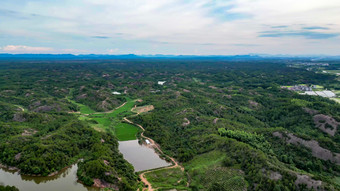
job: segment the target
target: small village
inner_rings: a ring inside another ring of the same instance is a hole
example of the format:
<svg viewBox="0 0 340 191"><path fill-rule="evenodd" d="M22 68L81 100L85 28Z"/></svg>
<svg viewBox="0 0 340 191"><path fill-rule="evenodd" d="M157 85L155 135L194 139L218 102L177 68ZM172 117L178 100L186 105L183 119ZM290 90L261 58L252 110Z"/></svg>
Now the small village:
<svg viewBox="0 0 340 191"><path fill-rule="evenodd" d="M309 86L304 84L299 84L301 85L287 86L281 86L281 88L284 88L293 91L300 92L298 93L302 95L306 95L319 96L329 98L336 98L338 97L335 92L326 89L326 90L321 86L317 85L313 85Z"/></svg>

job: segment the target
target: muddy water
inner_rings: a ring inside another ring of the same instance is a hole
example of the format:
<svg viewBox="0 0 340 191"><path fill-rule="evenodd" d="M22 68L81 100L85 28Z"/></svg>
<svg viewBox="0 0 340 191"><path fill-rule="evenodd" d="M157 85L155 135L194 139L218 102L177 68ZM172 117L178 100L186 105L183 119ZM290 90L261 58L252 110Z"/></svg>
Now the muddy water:
<svg viewBox="0 0 340 191"><path fill-rule="evenodd" d="M50 191L89 191L87 190L95 191L99 190L95 188L86 187L80 183L77 182L77 178L76 174L78 166L74 165L71 167L63 170L58 174L54 176L50 177L35 177L31 176L21 175L17 172L9 171L0 168L0 184L3 185L15 186L21 191Z"/></svg>
<svg viewBox="0 0 340 191"><path fill-rule="evenodd" d="M154 149L148 147L144 145L140 145L137 140L133 140L131 141L120 141L119 144L119 149L120 151L123 155L126 160L134 166L136 172L146 170L162 167L171 165L172 164L165 161L166 160L161 159L157 153L155 153Z"/></svg>

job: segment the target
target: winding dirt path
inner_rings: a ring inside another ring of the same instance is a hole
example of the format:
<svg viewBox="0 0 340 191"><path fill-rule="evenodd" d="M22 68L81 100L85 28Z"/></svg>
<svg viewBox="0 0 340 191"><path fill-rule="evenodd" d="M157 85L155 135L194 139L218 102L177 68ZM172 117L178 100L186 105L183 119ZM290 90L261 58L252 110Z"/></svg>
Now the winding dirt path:
<svg viewBox="0 0 340 191"><path fill-rule="evenodd" d="M148 173L160 170L175 168L179 167L182 170L180 171L184 171L184 167L179 164L174 158L164 154L165 153L161 150L159 145L152 139L148 137L144 136L145 128L140 125L133 122L124 117L123 120L127 122L137 126L142 129L141 137L142 137L150 141L150 142L149 146L155 149L158 149L158 151L166 156L172 161L173 165L171 166L160 168L153 170L152 169L144 172L139 175L139 176L141 180L147 187L146 189L144 186L143 191L149 190L147 191L154 191L150 182L146 179L144 175Z"/></svg>

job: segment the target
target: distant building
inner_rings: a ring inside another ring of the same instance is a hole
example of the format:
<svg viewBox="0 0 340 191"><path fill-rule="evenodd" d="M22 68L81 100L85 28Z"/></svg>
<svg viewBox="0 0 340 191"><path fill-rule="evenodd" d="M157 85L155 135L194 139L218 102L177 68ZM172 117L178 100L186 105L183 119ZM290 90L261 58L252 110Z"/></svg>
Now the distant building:
<svg viewBox="0 0 340 191"><path fill-rule="evenodd" d="M158 85L165 85L163 84L167 82L165 81L158 81Z"/></svg>
<svg viewBox="0 0 340 191"><path fill-rule="evenodd" d="M121 93L116 91L112 92L113 95L121 95Z"/></svg>
<svg viewBox="0 0 340 191"><path fill-rule="evenodd" d="M323 91L323 92L326 96L327 97L332 98L336 97L336 94L331 91L325 90L327 91Z"/></svg>
<svg viewBox="0 0 340 191"><path fill-rule="evenodd" d="M304 86L306 85L296 85L287 89L290 89L288 90L297 91L312 91L312 87Z"/></svg>
<svg viewBox="0 0 340 191"><path fill-rule="evenodd" d="M148 146L150 143L150 142L147 138L146 141L145 141Z"/></svg>

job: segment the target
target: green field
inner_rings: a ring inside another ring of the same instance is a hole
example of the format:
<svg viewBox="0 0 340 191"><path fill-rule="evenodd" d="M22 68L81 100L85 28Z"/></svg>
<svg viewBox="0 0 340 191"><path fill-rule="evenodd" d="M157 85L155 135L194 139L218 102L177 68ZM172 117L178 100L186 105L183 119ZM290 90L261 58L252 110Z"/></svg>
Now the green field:
<svg viewBox="0 0 340 191"><path fill-rule="evenodd" d="M139 129L135 126L130 124L124 123L120 123L114 127L115 131L115 134L119 140L120 141L135 140L136 138L136 134L138 133Z"/></svg>
<svg viewBox="0 0 340 191"><path fill-rule="evenodd" d="M123 106L117 109L110 113L108 113L108 117L118 117L119 114L126 112L130 112L132 108L133 108L135 104L135 100L131 100L130 98L126 98L126 104Z"/></svg>
<svg viewBox="0 0 340 191"><path fill-rule="evenodd" d="M201 83L201 80L196 78L191 78L193 79L195 83Z"/></svg>
<svg viewBox="0 0 340 191"><path fill-rule="evenodd" d="M168 190L172 189L181 190L188 190L187 186L186 188L187 182L187 177L185 173L179 168L172 168L170 169L164 169L155 171L148 173L145 174L146 177L150 183L151 183L153 188L157 188L157 190Z"/></svg>
<svg viewBox="0 0 340 191"><path fill-rule="evenodd" d="M83 114L91 114L96 112L89 107L85 105L75 102L75 101L68 98L66 98L67 100L74 104L75 104L79 107L79 111Z"/></svg>
<svg viewBox="0 0 340 191"><path fill-rule="evenodd" d="M135 140L138 132L139 128L133 125L122 122L122 114L128 115L131 111L135 104L135 101L131 99L126 97L126 104L123 106L109 113L101 112L96 112L87 106L76 102L68 98L67 99L71 102L77 105L80 109L80 113L79 119L84 121L88 121L91 127L92 127L98 131L102 131L109 132L115 134L119 141Z"/></svg>

